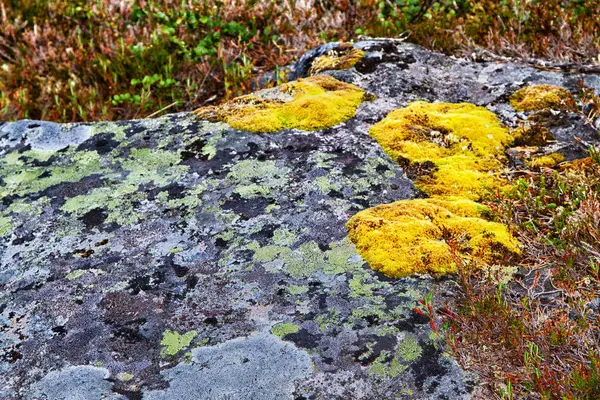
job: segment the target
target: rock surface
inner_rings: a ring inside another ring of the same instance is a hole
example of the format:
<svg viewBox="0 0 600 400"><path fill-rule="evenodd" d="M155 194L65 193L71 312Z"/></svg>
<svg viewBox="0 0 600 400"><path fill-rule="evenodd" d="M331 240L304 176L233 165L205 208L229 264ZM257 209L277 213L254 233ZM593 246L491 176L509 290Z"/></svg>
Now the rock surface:
<svg viewBox="0 0 600 400"><path fill-rule="evenodd" d="M356 43L366 56L348 71L327 71L337 79L359 86L377 97L360 105L354 118L331 128L314 132L288 130L265 135L235 130L222 123L201 122L192 114L177 114L149 120L61 125L34 120L0 124L0 398L7 399L443 399L469 398L472 383L435 340L427 321L411 311L428 291L451 294L452 278L411 277L391 280L370 270L347 239L345 224L352 215L364 208L420 195L398 165L387 157L367 130L393 110L416 100L468 102L487 107L511 128L524 116L509 105L509 96L524 85L548 83L575 90L578 76L541 71L518 64L473 63L436 54L410 44L387 40ZM572 140L574 134L591 142L596 134L575 115L564 112L553 115L550 128L567 160L584 155L584 149ZM332 43L309 52L290 71L289 78L306 77L313 59L337 46ZM587 75L587 84L600 88L600 79Z"/></svg>

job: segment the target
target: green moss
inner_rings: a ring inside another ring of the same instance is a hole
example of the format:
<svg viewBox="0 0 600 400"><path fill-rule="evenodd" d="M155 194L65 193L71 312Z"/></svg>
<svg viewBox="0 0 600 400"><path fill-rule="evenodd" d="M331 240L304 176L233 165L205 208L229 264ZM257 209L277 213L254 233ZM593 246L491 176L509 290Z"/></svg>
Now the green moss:
<svg viewBox="0 0 600 400"><path fill-rule="evenodd" d="M194 330L188 332L184 334L181 334L175 331L167 330L163 333L163 337L161 341L161 347L162 345L161 354L162 357L173 356L182 350L190 345L193 339L197 336L197 332Z"/></svg>
<svg viewBox="0 0 600 400"><path fill-rule="evenodd" d="M333 70L345 70L351 68L359 61L364 58L365 53L361 50L355 49L352 44L343 43L337 48L324 55L318 57L313 60L309 73L310 75L314 75L324 71Z"/></svg>
<svg viewBox="0 0 600 400"><path fill-rule="evenodd" d="M553 168L558 164L565 161L564 155L557 153L552 153L548 155L533 157L532 159L526 162L526 165L531 168Z"/></svg>
<svg viewBox="0 0 600 400"><path fill-rule="evenodd" d="M299 331L300 327L294 324L290 323L278 323L271 328L271 332L272 334L281 338L285 337L287 335L295 333Z"/></svg>
<svg viewBox="0 0 600 400"><path fill-rule="evenodd" d="M504 258L507 254L520 252L518 243L503 224L488 221L483 218L485 208L475 202L465 199L454 199L418 199L401 201L368 209L358 213L350 219L347 225L350 239L355 243L360 253L372 268L391 277L401 277L416 273L427 273L442 274L456 272L457 265L448 242L455 241L458 255L462 258L476 257L491 263Z"/></svg>
<svg viewBox="0 0 600 400"><path fill-rule="evenodd" d="M310 131L324 129L338 124L352 118L358 105L363 101L365 91L355 86L341 82L327 75L321 75L283 84L276 88L263 90L250 95L239 97L221 106L200 108L194 112L201 118L210 121L224 121L234 128L254 132L274 132L286 129L298 129Z"/></svg>
<svg viewBox="0 0 600 400"><path fill-rule="evenodd" d="M543 84L541 85L533 85L518 90L510 97L510 103L513 108L518 111L537 111L545 109L559 109L564 108L565 100L572 96L567 89L558 86Z"/></svg>

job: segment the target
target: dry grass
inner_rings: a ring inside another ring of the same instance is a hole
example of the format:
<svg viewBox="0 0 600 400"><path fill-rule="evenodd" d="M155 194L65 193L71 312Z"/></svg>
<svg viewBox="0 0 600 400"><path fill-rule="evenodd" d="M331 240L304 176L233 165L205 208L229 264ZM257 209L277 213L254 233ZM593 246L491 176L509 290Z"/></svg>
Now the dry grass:
<svg viewBox="0 0 600 400"><path fill-rule="evenodd" d="M144 117L158 112L187 110L249 92L255 79L266 71L291 62L308 49L325 42L335 40L350 40L361 34L373 36L394 36L408 32L410 41L444 52L478 57L484 48L501 55L532 59L545 58L557 63L589 63L598 57L600 3L585 1L548 0L544 2L517 0L498 1L492 0L393 0L379 1L317 0L295 1L238 0L232 1L202 0L7 0L0 4L0 120L28 118L62 121L84 121Z"/></svg>

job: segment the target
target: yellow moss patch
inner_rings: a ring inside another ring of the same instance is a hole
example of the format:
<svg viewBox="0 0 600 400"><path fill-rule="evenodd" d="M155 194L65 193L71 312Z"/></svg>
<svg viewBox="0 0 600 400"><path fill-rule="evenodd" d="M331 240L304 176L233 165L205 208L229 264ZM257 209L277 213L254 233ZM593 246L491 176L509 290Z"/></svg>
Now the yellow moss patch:
<svg viewBox="0 0 600 400"><path fill-rule="evenodd" d="M512 254L519 254L519 244L504 225L486 219L487 208L477 203L486 192L485 186L496 189L507 187L507 182L498 176L506 161L504 148L514 140L508 130L500 124L496 116L485 108L463 103L459 104L415 102L405 108L393 111L370 131L389 156L398 161L409 175L415 175L415 186L433 197L427 199L405 200L368 209L353 216L347 224L349 236L361 255L372 268L392 277L401 277L416 273L431 273L437 275L456 272L458 263L472 258L484 263L497 263Z"/></svg>
<svg viewBox="0 0 600 400"><path fill-rule="evenodd" d="M549 142L555 140L555 138L552 134L546 127L536 124L531 126L522 126L514 129L511 133L514 139L513 144L517 146L541 146L545 145Z"/></svg>
<svg viewBox="0 0 600 400"><path fill-rule="evenodd" d="M504 148L513 140L508 130L502 126L495 115L484 108L464 103L459 104L415 102L405 108L393 111L384 120L372 127L370 133L379 143L390 157L402 163L415 164L431 163L435 166L429 173L416 179L415 185L431 196L460 196L477 201L485 192L484 186L499 188L505 185L504 181L497 177L497 173L505 163Z"/></svg>
<svg viewBox="0 0 600 400"><path fill-rule="evenodd" d="M344 70L352 67L366 55L362 50L355 49L351 44L345 44L331 51L328 54L315 58L312 63L309 72L310 75L314 75L326 70Z"/></svg>
<svg viewBox="0 0 600 400"><path fill-rule="evenodd" d="M320 75L283 84L275 88L263 90L250 95L242 96L220 106L204 107L194 111L200 118L215 122L224 121L234 128L254 132L273 132L292 128L310 131L323 129L336 125L353 117L357 107L362 101L367 99L363 90L353 85L339 81L329 75Z"/></svg>
<svg viewBox="0 0 600 400"><path fill-rule="evenodd" d="M443 274L456 272L457 266L452 254L449 242L453 241L457 243L457 255L461 258L477 257L482 260L489 263L501 260L509 253L519 254L519 244L502 224L488 221L483 218L486 209L478 203L463 198L405 200L368 209L358 213L350 219L347 225L350 239L354 242L361 255L372 268L390 277L402 277L415 273Z"/></svg>
<svg viewBox="0 0 600 400"><path fill-rule="evenodd" d="M533 85L518 90L510 97L510 103L513 108L518 111L535 111L552 108L555 109L563 107L563 101L570 97L571 95L567 89L557 86L544 84L542 85Z"/></svg>
<svg viewBox="0 0 600 400"><path fill-rule="evenodd" d="M557 153L553 153L548 155L535 157L528 161L526 165L531 168L539 168L543 167L548 168L552 168L562 162L566 160L563 154Z"/></svg>

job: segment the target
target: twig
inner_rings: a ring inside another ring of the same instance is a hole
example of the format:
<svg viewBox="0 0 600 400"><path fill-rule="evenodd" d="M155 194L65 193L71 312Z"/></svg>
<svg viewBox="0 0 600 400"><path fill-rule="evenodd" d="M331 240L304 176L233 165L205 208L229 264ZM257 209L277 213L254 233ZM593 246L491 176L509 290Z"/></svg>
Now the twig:
<svg viewBox="0 0 600 400"><path fill-rule="evenodd" d="M168 109L177 104L177 102L174 102L151 114L144 118L151 118L164 111Z"/></svg>

